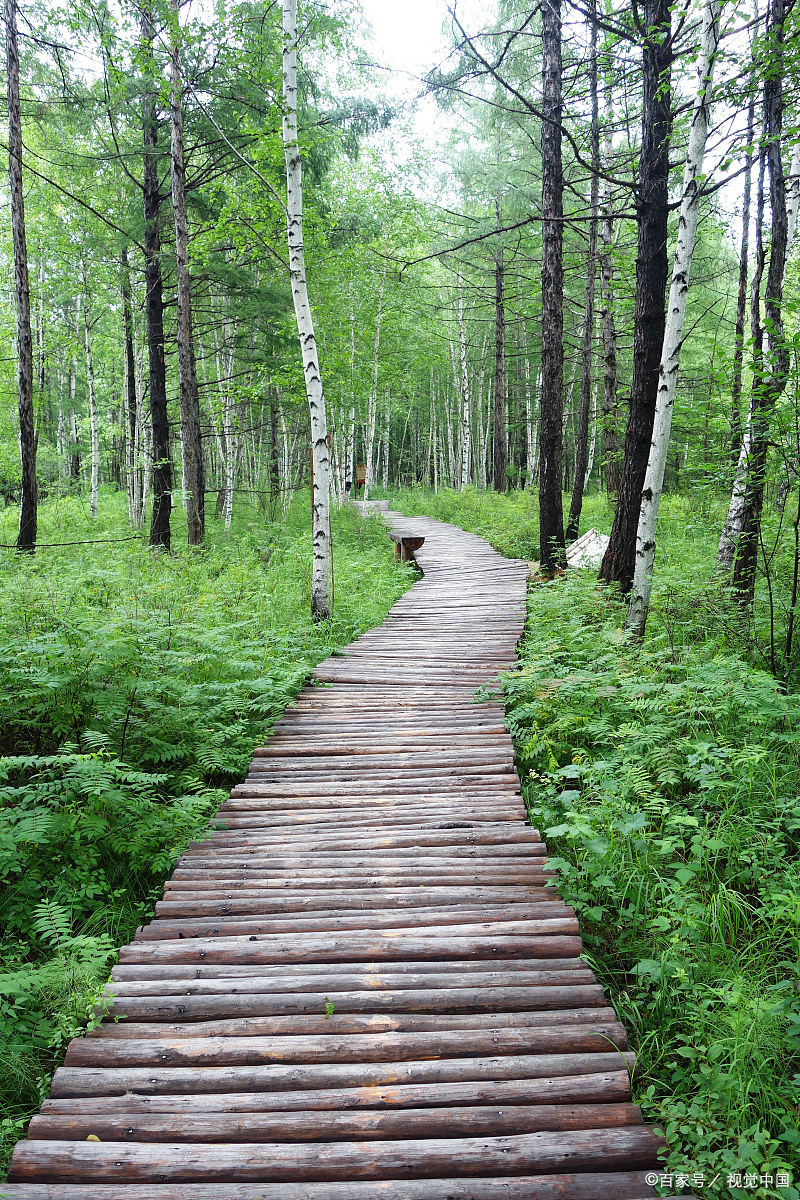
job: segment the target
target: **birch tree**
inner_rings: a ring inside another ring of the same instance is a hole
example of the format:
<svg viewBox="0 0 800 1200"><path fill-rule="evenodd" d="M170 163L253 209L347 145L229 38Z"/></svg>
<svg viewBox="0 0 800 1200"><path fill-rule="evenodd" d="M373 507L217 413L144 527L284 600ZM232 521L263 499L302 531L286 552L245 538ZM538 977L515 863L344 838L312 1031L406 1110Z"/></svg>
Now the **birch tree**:
<svg viewBox="0 0 800 1200"><path fill-rule="evenodd" d="M99 478L100 459L99 448L99 428L95 381L94 364L92 352L91 327L88 298L88 283L84 266L84 283L85 297L83 307L87 381L90 417L90 518L95 519L98 513Z"/></svg>
<svg viewBox="0 0 800 1200"><path fill-rule="evenodd" d="M672 116L671 99L671 70L674 53L671 30L671 5L669 0L645 0L640 28L642 37L642 109L641 142L638 166L636 283L633 359L629 412L619 490L609 544L601 564L600 577L608 582L617 581L624 593L630 591L635 565L638 518L651 441L658 388L658 368L664 341L665 320L664 299L669 273L669 259L667 246L669 201L669 140Z"/></svg>
<svg viewBox="0 0 800 1200"><path fill-rule="evenodd" d="M565 536L567 544L573 542L578 535L584 492L587 480L588 442L592 381L592 349L594 326L595 284L598 232L599 177L600 167L600 133L599 122L596 0L590 0L590 69L589 73L591 116L591 155L592 173L590 189L590 209L589 236L586 262L587 280L586 284L581 365L581 400L575 462L575 473L568 521Z"/></svg>
<svg viewBox="0 0 800 1200"><path fill-rule="evenodd" d="M602 219L600 229L601 252L600 257L600 291L603 356L603 399L602 408L603 430L603 464L606 490L609 497L617 494L620 479L619 440L617 425L617 339L614 306L613 266L612 253L614 236L613 189L610 181L607 177L604 181L602 203ZM603 164L606 171L612 167L612 132L614 120L613 85L613 74L610 60L612 55L607 51L605 73L605 104L603 138Z"/></svg>
<svg viewBox="0 0 800 1200"><path fill-rule="evenodd" d="M387 263L385 259L379 292L374 343L372 384L368 404L367 418L365 430L365 482L363 496L364 500L368 499L368 494L377 474L377 462L375 456L375 440L377 424L377 409L380 354L381 330Z"/></svg>
<svg viewBox="0 0 800 1200"><path fill-rule="evenodd" d="M471 437L471 411L468 366L467 343L464 316L463 277L462 269L459 265L457 279L457 311L459 335L459 351L461 410L461 462L460 485L461 491L469 485L472 452Z"/></svg>
<svg viewBox="0 0 800 1200"><path fill-rule="evenodd" d="M562 505L563 407L563 179L561 144L562 97L561 0L545 0L542 10L543 97L542 150L542 344L539 506L540 510L540 557L542 571L551 575L556 568L565 566L565 554Z"/></svg>
<svg viewBox="0 0 800 1200"><path fill-rule="evenodd" d="M782 307L784 274L788 249L791 206L787 212L786 182L782 158L782 128L784 103L783 74L785 69L784 22L787 10L783 0L775 0L770 10L767 29L768 43L763 86L763 128L759 167L756 224L756 265L751 292L751 329L753 337L753 379L748 422L741 449L729 507L718 548L717 569L730 575L742 603L749 604L753 598L758 557L772 409L786 386L789 367L789 352L784 332ZM760 286L766 262L763 234L765 165L769 176L771 239L764 303L766 321L762 321L760 306Z"/></svg>
<svg viewBox="0 0 800 1200"><path fill-rule="evenodd" d="M171 30L170 53L172 77L170 99L171 158L171 183L176 240L177 336L182 460L187 512L188 545L199 545L203 542L205 527L204 493L205 486L198 389L192 330L192 316L183 136L182 86L180 56L179 0L171 0Z"/></svg>
<svg viewBox="0 0 800 1200"><path fill-rule="evenodd" d="M626 619L626 628L639 638L643 636L650 602L657 521L664 480L683 336L683 329L692 260L697 233L703 164L707 137L714 71L719 39L720 0L707 0L703 8L700 50L698 61L698 90L693 111L687 151L676 248L670 287L664 340L659 371L659 383L650 453L646 471L637 532L636 557L631 600Z"/></svg>
<svg viewBox="0 0 800 1200"><path fill-rule="evenodd" d="M303 230L302 172L297 123L297 76L298 8L297 0L283 0L283 88L284 108L282 129L287 182L287 235L291 287L302 357L306 392L310 412L313 474L312 485L312 542L313 548L311 610L314 621L320 621L329 618L330 536L330 466L324 393L306 281Z"/></svg>
<svg viewBox="0 0 800 1200"><path fill-rule="evenodd" d="M17 326L17 379L18 383L19 441L21 460L21 493L19 529L16 545L19 551L35 551L37 533L38 503L36 469L37 445L33 404L33 352L28 264L25 222L22 165L23 150L19 82L19 58L15 0L5 0L7 71L7 100L9 124L9 169Z"/></svg>
<svg viewBox="0 0 800 1200"><path fill-rule="evenodd" d="M145 288L149 373L149 399L151 419L152 462L151 471L153 498L149 543L154 548L170 549L173 470L170 449L167 403L163 313L164 309L159 216L162 197L159 183L158 126L156 103L157 87L153 57L154 32L151 9L148 3L141 12L142 45L147 77L145 94L142 103L143 147L143 181Z"/></svg>

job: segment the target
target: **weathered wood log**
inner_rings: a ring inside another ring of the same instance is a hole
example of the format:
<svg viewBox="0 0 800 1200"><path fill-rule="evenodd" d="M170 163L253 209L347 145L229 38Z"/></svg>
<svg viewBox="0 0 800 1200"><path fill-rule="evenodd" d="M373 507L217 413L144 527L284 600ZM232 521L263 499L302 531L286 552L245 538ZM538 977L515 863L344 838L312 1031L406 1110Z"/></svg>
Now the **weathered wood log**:
<svg viewBox="0 0 800 1200"><path fill-rule="evenodd" d="M82 1141L97 1138L101 1142L145 1142L238 1143L397 1139L496 1136L545 1131L569 1131L642 1125L641 1109L631 1104L583 1104L579 1105L521 1105L498 1110L497 1106L437 1109L408 1109L396 1111L306 1112L271 1114L149 1114L142 1116L89 1114L78 1116L38 1115L31 1121L28 1134L30 1139Z"/></svg>
<svg viewBox="0 0 800 1200"><path fill-rule="evenodd" d="M630 1098L630 1081L627 1069L613 1069L584 1074L526 1079L411 1084L296 1091L144 1094L129 1092L114 1096L52 1097L44 1102L42 1111L49 1114L76 1115L84 1112L113 1113L207 1113L317 1111L339 1111L351 1109L379 1110L428 1107L447 1109L451 1106L584 1103L608 1103L627 1102Z"/></svg>
<svg viewBox="0 0 800 1200"><path fill-rule="evenodd" d="M201 943L184 941L134 943L120 951L120 962L228 963L302 961L387 961L399 957L420 959L524 957L577 957L582 949L580 937L567 934L536 934L491 932L487 934L431 936L412 935L402 931L376 931L325 936L304 935L250 935L257 940L211 939Z"/></svg>
<svg viewBox="0 0 800 1200"><path fill-rule="evenodd" d="M104 1144L93 1142L22 1142L17 1145L9 1173L10 1181L37 1180L69 1182L85 1180L134 1182L142 1180L194 1182L238 1180L242 1182L418 1178L446 1174L455 1177L475 1175L510 1175L517 1173L601 1170L656 1164L665 1140L647 1127L625 1127L611 1130L523 1134L518 1136L370 1142L368 1154L359 1143L286 1144L281 1143L212 1145Z"/></svg>
<svg viewBox="0 0 800 1200"><path fill-rule="evenodd" d="M250 832L237 834L234 840L236 845L281 847L299 854L321 851L329 853L337 851L413 848L416 854L421 848L476 848L513 847L520 848L520 853L535 852L542 841L535 829L519 824L502 825L498 822L492 827L472 828L465 822L456 824L461 827L409 831L401 830L345 833L334 829L323 833L309 833L281 834ZM222 842L225 849L231 838L223 835L215 835L208 839L192 843L191 847L205 847Z"/></svg>
<svg viewBox="0 0 800 1200"><path fill-rule="evenodd" d="M420 910L412 909L397 913L374 910L367 914L360 912L341 913L323 912L316 916L294 914L283 917L250 918L222 917L209 921L194 913L183 919L168 920L162 912L156 914L158 919L137 931L135 941L179 939L190 937L227 937L280 932L323 931L424 927L427 933L440 935L449 930L456 933L475 922L508 924L508 908L496 909L484 906L477 908ZM527 905L524 910L533 919L565 918L573 923L562 928L577 932L577 924L572 910L559 901L535 905L532 913ZM514 922L514 924L531 924L531 922Z"/></svg>
<svg viewBox="0 0 800 1200"><path fill-rule="evenodd" d="M112 969L112 979L137 981L154 980L180 980L209 979L243 979L260 976L259 988L263 991L270 979L277 980L283 985L300 977L327 976L330 983L335 977L340 981L369 978L370 987L374 989L382 978L389 985L398 987L411 986L413 975L426 980L429 986L463 987L466 976L475 976L475 982L487 986L491 981L488 976L494 976L494 982L506 981L509 986L520 983L522 972L532 972L531 984L548 982L543 972L557 972L553 980L560 983L581 982L576 972L586 972L591 982L596 978L581 958L520 959L481 960L392 960L390 964L368 964L363 962L254 964L116 964Z"/></svg>
<svg viewBox="0 0 800 1200"><path fill-rule="evenodd" d="M294 872L270 869L268 873L246 872L223 868L209 869L179 868L174 872L172 883L189 882L196 887L198 883L216 883L229 887L289 888L294 889L305 886L316 890L326 887L337 890L350 886L407 886L415 884L419 886L445 886L457 882L475 886L483 884L489 886L499 883L507 886L518 884L527 886L556 878L556 872L546 866L526 862L518 869L492 867L478 868L473 864L460 868L438 868L434 871L423 868L391 868L387 870L360 868L343 868L335 872L305 869Z"/></svg>
<svg viewBox="0 0 800 1200"><path fill-rule="evenodd" d="M7 1185L4 1190L11 1200L455 1200L531 1200L532 1196L539 1200L646 1200L656 1193L645 1182L645 1172L627 1172L512 1177L501 1179L426 1179L422 1181L387 1180L375 1182L246 1184L229 1183L199 1184L87 1184L47 1184Z"/></svg>
<svg viewBox="0 0 800 1200"><path fill-rule="evenodd" d="M559 903L554 890L530 887L508 888L456 888L358 889L341 893L310 893L296 892L291 895L243 895L241 891L228 893L221 889L200 890L194 893L167 891L164 899L156 904L155 916L167 918L243 914L300 913L319 910L328 913L345 913L352 909L365 913L386 912L389 905L395 910L442 910L446 912L459 903L472 907L479 905L483 908L504 904L506 913L515 911L513 906L524 904L526 913L534 917L552 903Z"/></svg>
<svg viewBox="0 0 800 1200"><path fill-rule="evenodd" d="M440 1083L542 1077L610 1071L624 1062L632 1071L636 1058L631 1052L615 1050L609 1053L508 1055L426 1061L407 1061L387 1063L330 1064L206 1067L136 1068L59 1067L55 1074L50 1095L55 1097L105 1095L119 1095L131 1090L147 1094L181 1092L205 1093L244 1090L254 1091L312 1089L377 1085L435 1082Z"/></svg>
<svg viewBox="0 0 800 1200"><path fill-rule="evenodd" d="M312 1034L326 1037L331 1033L410 1032L437 1030L466 1030L481 1029L580 1026L602 1033L611 1025L617 1025L615 1011L609 1006L602 1008L482 1014L389 1015L332 1013L327 1015L229 1019L178 1024L160 1024L128 1021L104 1022L86 1031L87 1039L159 1039L201 1037L238 1037Z"/></svg>
<svg viewBox="0 0 800 1200"><path fill-rule="evenodd" d="M307 1063L396 1062L431 1057L473 1057L482 1055L545 1053L603 1053L612 1047L627 1049L626 1034L620 1025L612 1025L596 1033L583 1026L563 1026L551 1028L468 1030L405 1033L343 1034L333 1032L324 1037L308 1036L190 1038L152 1041L74 1039L69 1046L65 1062L67 1066L195 1066L258 1065L266 1063Z"/></svg>

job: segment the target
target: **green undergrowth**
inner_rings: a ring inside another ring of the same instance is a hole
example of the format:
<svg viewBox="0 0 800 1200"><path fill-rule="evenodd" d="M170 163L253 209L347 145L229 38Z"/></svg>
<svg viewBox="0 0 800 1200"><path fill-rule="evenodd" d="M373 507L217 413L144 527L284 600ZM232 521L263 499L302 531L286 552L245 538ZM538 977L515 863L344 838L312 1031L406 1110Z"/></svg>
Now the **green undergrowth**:
<svg viewBox="0 0 800 1200"><path fill-rule="evenodd" d="M244 508L229 533L212 518L205 547L188 550L179 510L173 527L174 554L151 553L139 540L43 549L31 558L0 551L0 916L3 932L0 948L0 1099L4 1148L7 1152L44 1096L66 1041L85 1027L115 952L147 917L178 855L204 828L234 782L245 774L253 751L317 662L379 622L414 578L411 568L395 564L383 523L348 510L333 514L336 611L329 623L310 622L310 546L308 499L300 496L285 522L269 522L255 510ZM124 496L103 494L99 519L90 523L81 498L68 498L42 506L40 543L128 536ZM0 512L0 543L13 541L14 511Z"/></svg>
<svg viewBox="0 0 800 1200"><path fill-rule="evenodd" d="M797 955L800 932L800 697L782 692L772 677L721 646L698 606L676 618L669 586L663 587L644 648L629 644L621 633L623 605L591 572L581 571L550 583L532 585L520 670L507 677L505 688L531 820L545 835L561 876L560 889L580 918L586 953L632 1037L640 1065L636 1089L647 1120L663 1126L671 1147L664 1171L704 1174L706 1187L686 1187L701 1195L747 1198L779 1195L796 1200L800 1183L800 960ZM779 1190L759 1180L784 1170L794 1173L794 1186ZM753 1186L728 1187L728 1173L756 1174Z"/></svg>

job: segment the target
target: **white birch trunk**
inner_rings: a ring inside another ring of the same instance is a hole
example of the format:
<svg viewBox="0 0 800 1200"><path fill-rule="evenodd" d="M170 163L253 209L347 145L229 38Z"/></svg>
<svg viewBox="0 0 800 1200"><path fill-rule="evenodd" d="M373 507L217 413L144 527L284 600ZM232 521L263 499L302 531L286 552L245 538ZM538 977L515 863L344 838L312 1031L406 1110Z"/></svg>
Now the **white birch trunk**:
<svg viewBox="0 0 800 1200"><path fill-rule="evenodd" d="M743 437L733 483L730 504L721 533L717 552L716 569L724 579L730 579L735 557L737 535L742 530L746 506L751 440L751 422L748 414L748 423Z"/></svg>
<svg viewBox="0 0 800 1200"><path fill-rule="evenodd" d="M592 394L592 418L591 432L586 471L583 490L586 492L590 480L596 453L598 416L597 409L597 386L595 381Z"/></svg>
<svg viewBox="0 0 800 1200"><path fill-rule="evenodd" d="M653 433L640 510L632 595L626 619L626 628L639 638L643 636L650 602L657 522L667 457L683 336L683 328L692 259L698 225L700 190L719 31L720 0L704 0L700 52L697 65L698 87L689 135L676 249L667 310L667 318L659 372L659 383Z"/></svg>
<svg viewBox="0 0 800 1200"><path fill-rule="evenodd" d="M66 420L64 410L64 382L63 369L59 368L59 388L57 422L57 452L59 460L59 475L62 482L66 480L68 476Z"/></svg>
<svg viewBox="0 0 800 1200"><path fill-rule="evenodd" d="M385 260L381 281L378 303L374 347L372 390L369 397L367 419L365 431L365 480L363 498L367 501L370 488L374 482L377 474L375 452L375 440L377 421L377 408L380 342L384 291L387 266L387 260Z"/></svg>
<svg viewBox="0 0 800 1200"><path fill-rule="evenodd" d="M482 372L479 377L477 392L477 473L479 489L485 490L487 485L486 457L487 445L487 432L485 427L482 394L484 383L484 373Z"/></svg>
<svg viewBox="0 0 800 1200"><path fill-rule="evenodd" d="M302 172L297 123L297 55L298 29L297 0L283 0L283 86L284 108L282 127L287 183L287 238L292 292L303 363L305 384L310 413L313 474L311 503L313 556L312 565L311 609L313 620L320 621L330 616L329 590L330 568L330 466L324 393L306 281L303 232Z"/></svg>
<svg viewBox="0 0 800 1200"><path fill-rule="evenodd" d="M90 417L90 440L91 444L90 473L90 518L96 519L98 511L99 477L100 458L99 453L99 429L90 327L88 303L84 303L84 327L87 373L87 382Z"/></svg>
<svg viewBox="0 0 800 1200"><path fill-rule="evenodd" d="M786 179L787 236L786 253L784 264L784 270L790 256L800 201L800 142L793 147L790 165Z"/></svg>
<svg viewBox="0 0 800 1200"><path fill-rule="evenodd" d="M133 452L132 523L135 528L141 528L145 498L142 466L143 452L144 399L141 386L142 372L137 370L135 383L137 395L136 419Z"/></svg>
<svg viewBox="0 0 800 1200"><path fill-rule="evenodd" d="M382 440L383 450L382 477L382 487L384 491L388 490L389 480L390 438L391 410L391 398L389 389L387 386L384 415L383 436Z"/></svg>
<svg viewBox="0 0 800 1200"><path fill-rule="evenodd" d="M462 271L459 266L457 281L458 295L458 311L461 408L461 458L460 487L462 491L469 485L472 453L471 436L471 410L468 369L466 332L464 318L463 289L463 280Z"/></svg>
<svg viewBox="0 0 800 1200"><path fill-rule="evenodd" d="M139 523L140 529L144 526L149 495L152 484L153 466L152 433L152 425L150 421L145 421L142 427L144 450L144 469L142 489L141 509Z"/></svg>

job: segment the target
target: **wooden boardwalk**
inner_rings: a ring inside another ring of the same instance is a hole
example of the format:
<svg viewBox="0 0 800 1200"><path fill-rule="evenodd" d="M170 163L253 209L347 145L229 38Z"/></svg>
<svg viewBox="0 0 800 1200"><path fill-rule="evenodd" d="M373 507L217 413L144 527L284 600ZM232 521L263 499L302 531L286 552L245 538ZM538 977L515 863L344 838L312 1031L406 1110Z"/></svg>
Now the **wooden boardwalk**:
<svg viewBox="0 0 800 1200"><path fill-rule="evenodd" d="M448 525L392 515L399 527L427 540L418 556L425 576L395 605L385 622L313 672L327 687L305 687L222 810L218 832L183 855L150 923L122 950L113 974L110 1018L87 1037L73 1040L47 1100L15 1152L4 1196L28 1200L634 1200L654 1194L644 1175L656 1166L660 1140L630 1101L626 1034L583 960L575 915L546 884L550 875L540 835L528 826L501 703L474 704L473 691L513 662L524 619L527 564L503 559L479 538Z"/></svg>

